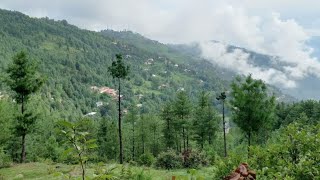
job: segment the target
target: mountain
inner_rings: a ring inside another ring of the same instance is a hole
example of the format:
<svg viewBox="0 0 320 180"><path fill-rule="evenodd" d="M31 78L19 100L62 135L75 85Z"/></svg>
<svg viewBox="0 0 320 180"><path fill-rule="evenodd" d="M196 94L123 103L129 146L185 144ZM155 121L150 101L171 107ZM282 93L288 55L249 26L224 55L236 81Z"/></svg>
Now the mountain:
<svg viewBox="0 0 320 180"><path fill-rule="evenodd" d="M288 88L280 84L276 85L268 85L275 91L282 92L298 99L320 99L319 90L320 92L320 78L310 75L300 80L296 80L297 87L293 88ZM249 57L245 57L248 64L253 67L256 67L262 70L274 69L280 72L284 72L284 66L290 66L290 64L279 60L279 57L258 53L244 48L231 45L226 45L226 54L233 54L235 50L239 50L243 53ZM204 58L203 56L202 49L200 43L195 43L188 45L171 45L172 48L177 49L181 52L197 58ZM232 68L224 68L224 74L220 78L229 80L233 78L235 74L241 73L234 67ZM313 46L309 45L314 48L314 54L313 56L318 58L317 53L319 49L320 45L320 38L315 38L312 39L312 45ZM221 64L218 60L206 59L213 63L218 68L222 68ZM221 43L216 41L212 41L212 43Z"/></svg>
<svg viewBox="0 0 320 180"><path fill-rule="evenodd" d="M194 101L201 90L207 90L214 96L222 91L227 90L231 80L236 74L211 63L202 58L191 53L188 53L177 45L166 45L146 38L136 33L125 31L120 32L109 30L98 32L88 31L69 24L66 20L58 21L47 18L32 18L19 12L0 10L0 67L2 74L16 52L24 50L34 59L39 61L42 74L47 77L47 82L41 92L41 101L50 112L57 112L61 118L72 119L79 116L96 114L104 116L113 116L116 112L116 103L112 96L100 92L106 92L110 90L111 94L116 88L116 84L106 69L111 63L117 53L121 53L131 68L130 79L124 83L123 96L124 107L127 108L131 105L140 105L142 112L158 112L161 104L174 96L179 89L185 89ZM292 100L291 96L286 96L276 89L276 94L284 100ZM6 86L0 84L1 92L8 93Z"/></svg>

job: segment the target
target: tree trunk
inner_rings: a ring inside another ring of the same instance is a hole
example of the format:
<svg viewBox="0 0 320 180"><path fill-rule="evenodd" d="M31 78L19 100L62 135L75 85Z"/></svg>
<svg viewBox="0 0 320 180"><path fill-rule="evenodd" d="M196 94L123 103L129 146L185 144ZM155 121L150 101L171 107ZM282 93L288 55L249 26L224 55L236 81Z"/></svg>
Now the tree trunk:
<svg viewBox="0 0 320 180"><path fill-rule="evenodd" d="M224 156L227 157L227 153L226 140L226 126L224 112L224 100L223 102L223 123L224 137Z"/></svg>
<svg viewBox="0 0 320 180"><path fill-rule="evenodd" d="M153 135L153 142L154 140L153 145L153 153L154 157L156 154L155 149L156 151L156 128L152 129L154 130Z"/></svg>
<svg viewBox="0 0 320 180"><path fill-rule="evenodd" d="M144 135L143 133L142 140L142 154L146 153L145 152L145 144Z"/></svg>
<svg viewBox="0 0 320 180"><path fill-rule="evenodd" d="M23 163L25 162L26 156L26 141L25 143L26 132L23 130L21 138L22 142L21 140L21 157L20 162ZM24 114L24 95L22 95L21 108L21 113L23 117Z"/></svg>
<svg viewBox="0 0 320 180"><path fill-rule="evenodd" d="M118 83L118 91L119 89L118 98L118 121L119 141L119 148L120 152L118 153L120 153L119 158L120 164L123 164L123 154L122 139L121 118L121 86L120 77L118 80L119 85Z"/></svg>
<svg viewBox="0 0 320 180"><path fill-rule="evenodd" d="M250 158L250 150L251 140L250 142L251 136L251 131L249 131L248 134L248 158Z"/></svg>
<svg viewBox="0 0 320 180"><path fill-rule="evenodd" d="M85 170L83 162L81 155L81 153L78 154L81 166L82 170L82 180L85 180Z"/></svg>
<svg viewBox="0 0 320 180"><path fill-rule="evenodd" d="M135 127L134 122L133 120L133 125L132 123L133 127L132 132L133 130L132 134L133 132L132 136L133 140L132 138L132 158L134 162L135 158Z"/></svg>
<svg viewBox="0 0 320 180"><path fill-rule="evenodd" d="M186 148L185 135L185 128L183 127L182 129L183 133L182 131L183 135L183 149L185 152Z"/></svg>
<svg viewBox="0 0 320 180"><path fill-rule="evenodd" d="M186 133L186 137L187 135L186 139L187 147L187 151L189 148L189 135L187 130Z"/></svg>
<svg viewBox="0 0 320 180"><path fill-rule="evenodd" d="M178 134L176 132L176 149L178 153L179 151L179 145L180 143L178 138Z"/></svg>
<svg viewBox="0 0 320 180"><path fill-rule="evenodd" d="M20 162L23 163L25 162L26 158L26 147L25 140L26 134L24 133L23 132L21 146L22 146L21 157Z"/></svg>
<svg viewBox="0 0 320 180"><path fill-rule="evenodd" d="M204 135L205 134L201 133L201 151L203 149L204 145ZM209 144L210 144L210 143L209 142Z"/></svg>

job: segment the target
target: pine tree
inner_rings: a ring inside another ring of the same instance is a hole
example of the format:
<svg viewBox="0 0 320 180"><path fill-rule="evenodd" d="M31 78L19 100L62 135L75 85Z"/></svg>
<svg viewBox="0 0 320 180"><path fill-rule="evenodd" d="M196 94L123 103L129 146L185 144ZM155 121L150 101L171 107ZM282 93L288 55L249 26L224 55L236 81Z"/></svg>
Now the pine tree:
<svg viewBox="0 0 320 180"><path fill-rule="evenodd" d="M108 66L108 70L113 78L118 80L118 124L119 142L119 158L120 164L123 164L123 151L122 132L122 123L121 119L122 115L121 110L121 79L126 79L129 73L129 66L126 66L122 60L122 55L120 54L116 54L116 60L112 62L112 64L109 68Z"/></svg>
<svg viewBox="0 0 320 180"><path fill-rule="evenodd" d="M13 63L8 67L7 72L9 76L7 80L7 83L10 87L13 92L14 90L14 98L17 103L21 105L21 114L17 118L18 122L15 128L19 136L21 136L21 156L20 161L21 163L25 162L26 156L26 144L25 140L26 136L31 130L35 123L36 118L34 116L31 112L26 112L26 105L31 95L38 91L44 82L44 79L39 76L38 71L38 67L36 63L27 57L26 53L21 52L13 57Z"/></svg>
<svg viewBox="0 0 320 180"><path fill-rule="evenodd" d="M181 131L182 131L183 148L184 152L189 146L189 125L190 127L189 120L191 112L191 103L185 91L181 91L179 92L178 93L176 99L173 104L173 107L174 113L178 121L175 124L175 128L178 132Z"/></svg>
<svg viewBox="0 0 320 180"><path fill-rule="evenodd" d="M250 74L244 81L238 76L235 81L231 84L232 90L231 94L233 99L230 102L233 108L232 115L233 120L242 131L246 134L248 142L248 156L250 156L249 149L250 149L252 133L256 133L257 132L272 120L274 114L275 108L275 100L274 96L269 97L267 91L267 87L263 81L259 80L254 80Z"/></svg>
<svg viewBox="0 0 320 180"><path fill-rule="evenodd" d="M164 124L163 133L164 137L165 145L167 149L174 148L175 141L174 130L174 116L172 107L171 103L167 103L164 107L161 113L161 117L164 122L165 122Z"/></svg>
<svg viewBox="0 0 320 180"><path fill-rule="evenodd" d="M217 123L218 117L216 112L213 108L209 101L209 94L202 91L199 97L198 104L194 113L193 127L194 133L194 137L198 145L200 145L201 149L203 148L206 141L210 144L212 144L213 139L217 130Z"/></svg>

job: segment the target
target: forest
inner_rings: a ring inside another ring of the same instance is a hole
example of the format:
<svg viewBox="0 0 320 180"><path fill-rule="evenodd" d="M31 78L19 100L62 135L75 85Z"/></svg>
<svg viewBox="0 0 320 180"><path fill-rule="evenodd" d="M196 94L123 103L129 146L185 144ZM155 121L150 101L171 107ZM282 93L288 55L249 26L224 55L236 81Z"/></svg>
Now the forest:
<svg viewBox="0 0 320 180"><path fill-rule="evenodd" d="M47 18L32 18L15 11L0 10L0 128L0 179L175 179L224 179L242 163L247 163L256 176L247 175L247 179L266 179L307 180L320 179L320 102L315 100L299 101L261 80L252 78L251 74L240 76L186 52L187 50L178 46L162 44L129 31L119 31L106 30L99 32L84 30L70 24L65 20L57 21Z"/></svg>

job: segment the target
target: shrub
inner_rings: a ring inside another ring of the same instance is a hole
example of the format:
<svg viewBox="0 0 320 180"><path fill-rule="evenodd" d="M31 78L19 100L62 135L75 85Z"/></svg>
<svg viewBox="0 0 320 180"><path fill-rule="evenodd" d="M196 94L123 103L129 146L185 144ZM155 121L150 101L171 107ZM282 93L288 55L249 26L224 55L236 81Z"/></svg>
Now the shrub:
<svg viewBox="0 0 320 180"><path fill-rule="evenodd" d="M139 165L150 166L153 164L154 160L154 159L153 155L149 153L144 153L146 154L142 154L139 158L138 163Z"/></svg>
<svg viewBox="0 0 320 180"><path fill-rule="evenodd" d="M0 168L7 167L9 167L11 164L11 159L9 155L5 154L4 150L1 148L0 149Z"/></svg>
<svg viewBox="0 0 320 180"><path fill-rule="evenodd" d="M213 172L214 172L214 178L217 179L222 179L236 168L237 168L237 165L244 161L247 158L244 158L244 156L238 153L229 152L229 156L225 157L216 156Z"/></svg>
<svg viewBox="0 0 320 180"><path fill-rule="evenodd" d="M319 139L320 135L320 124L316 125L304 125L297 123L292 123L285 128L280 130L280 134L274 137L276 139L270 139L265 146L256 146L252 147L252 157L250 158L250 162L255 169L257 169L257 174L259 175L259 179L283 179L287 178L308 180L315 179L319 179L320 175L320 158L319 149L320 143Z"/></svg>
<svg viewBox="0 0 320 180"><path fill-rule="evenodd" d="M159 168L169 169L173 169L182 167L183 161L183 160L182 156L176 154L175 151L171 150L168 150L168 151L160 153L157 159L156 158L155 166Z"/></svg>
<svg viewBox="0 0 320 180"><path fill-rule="evenodd" d="M192 150L191 149L187 150L182 153L183 159L183 164L185 168L199 168L200 166L204 166L208 165L209 162L205 154L196 150Z"/></svg>

